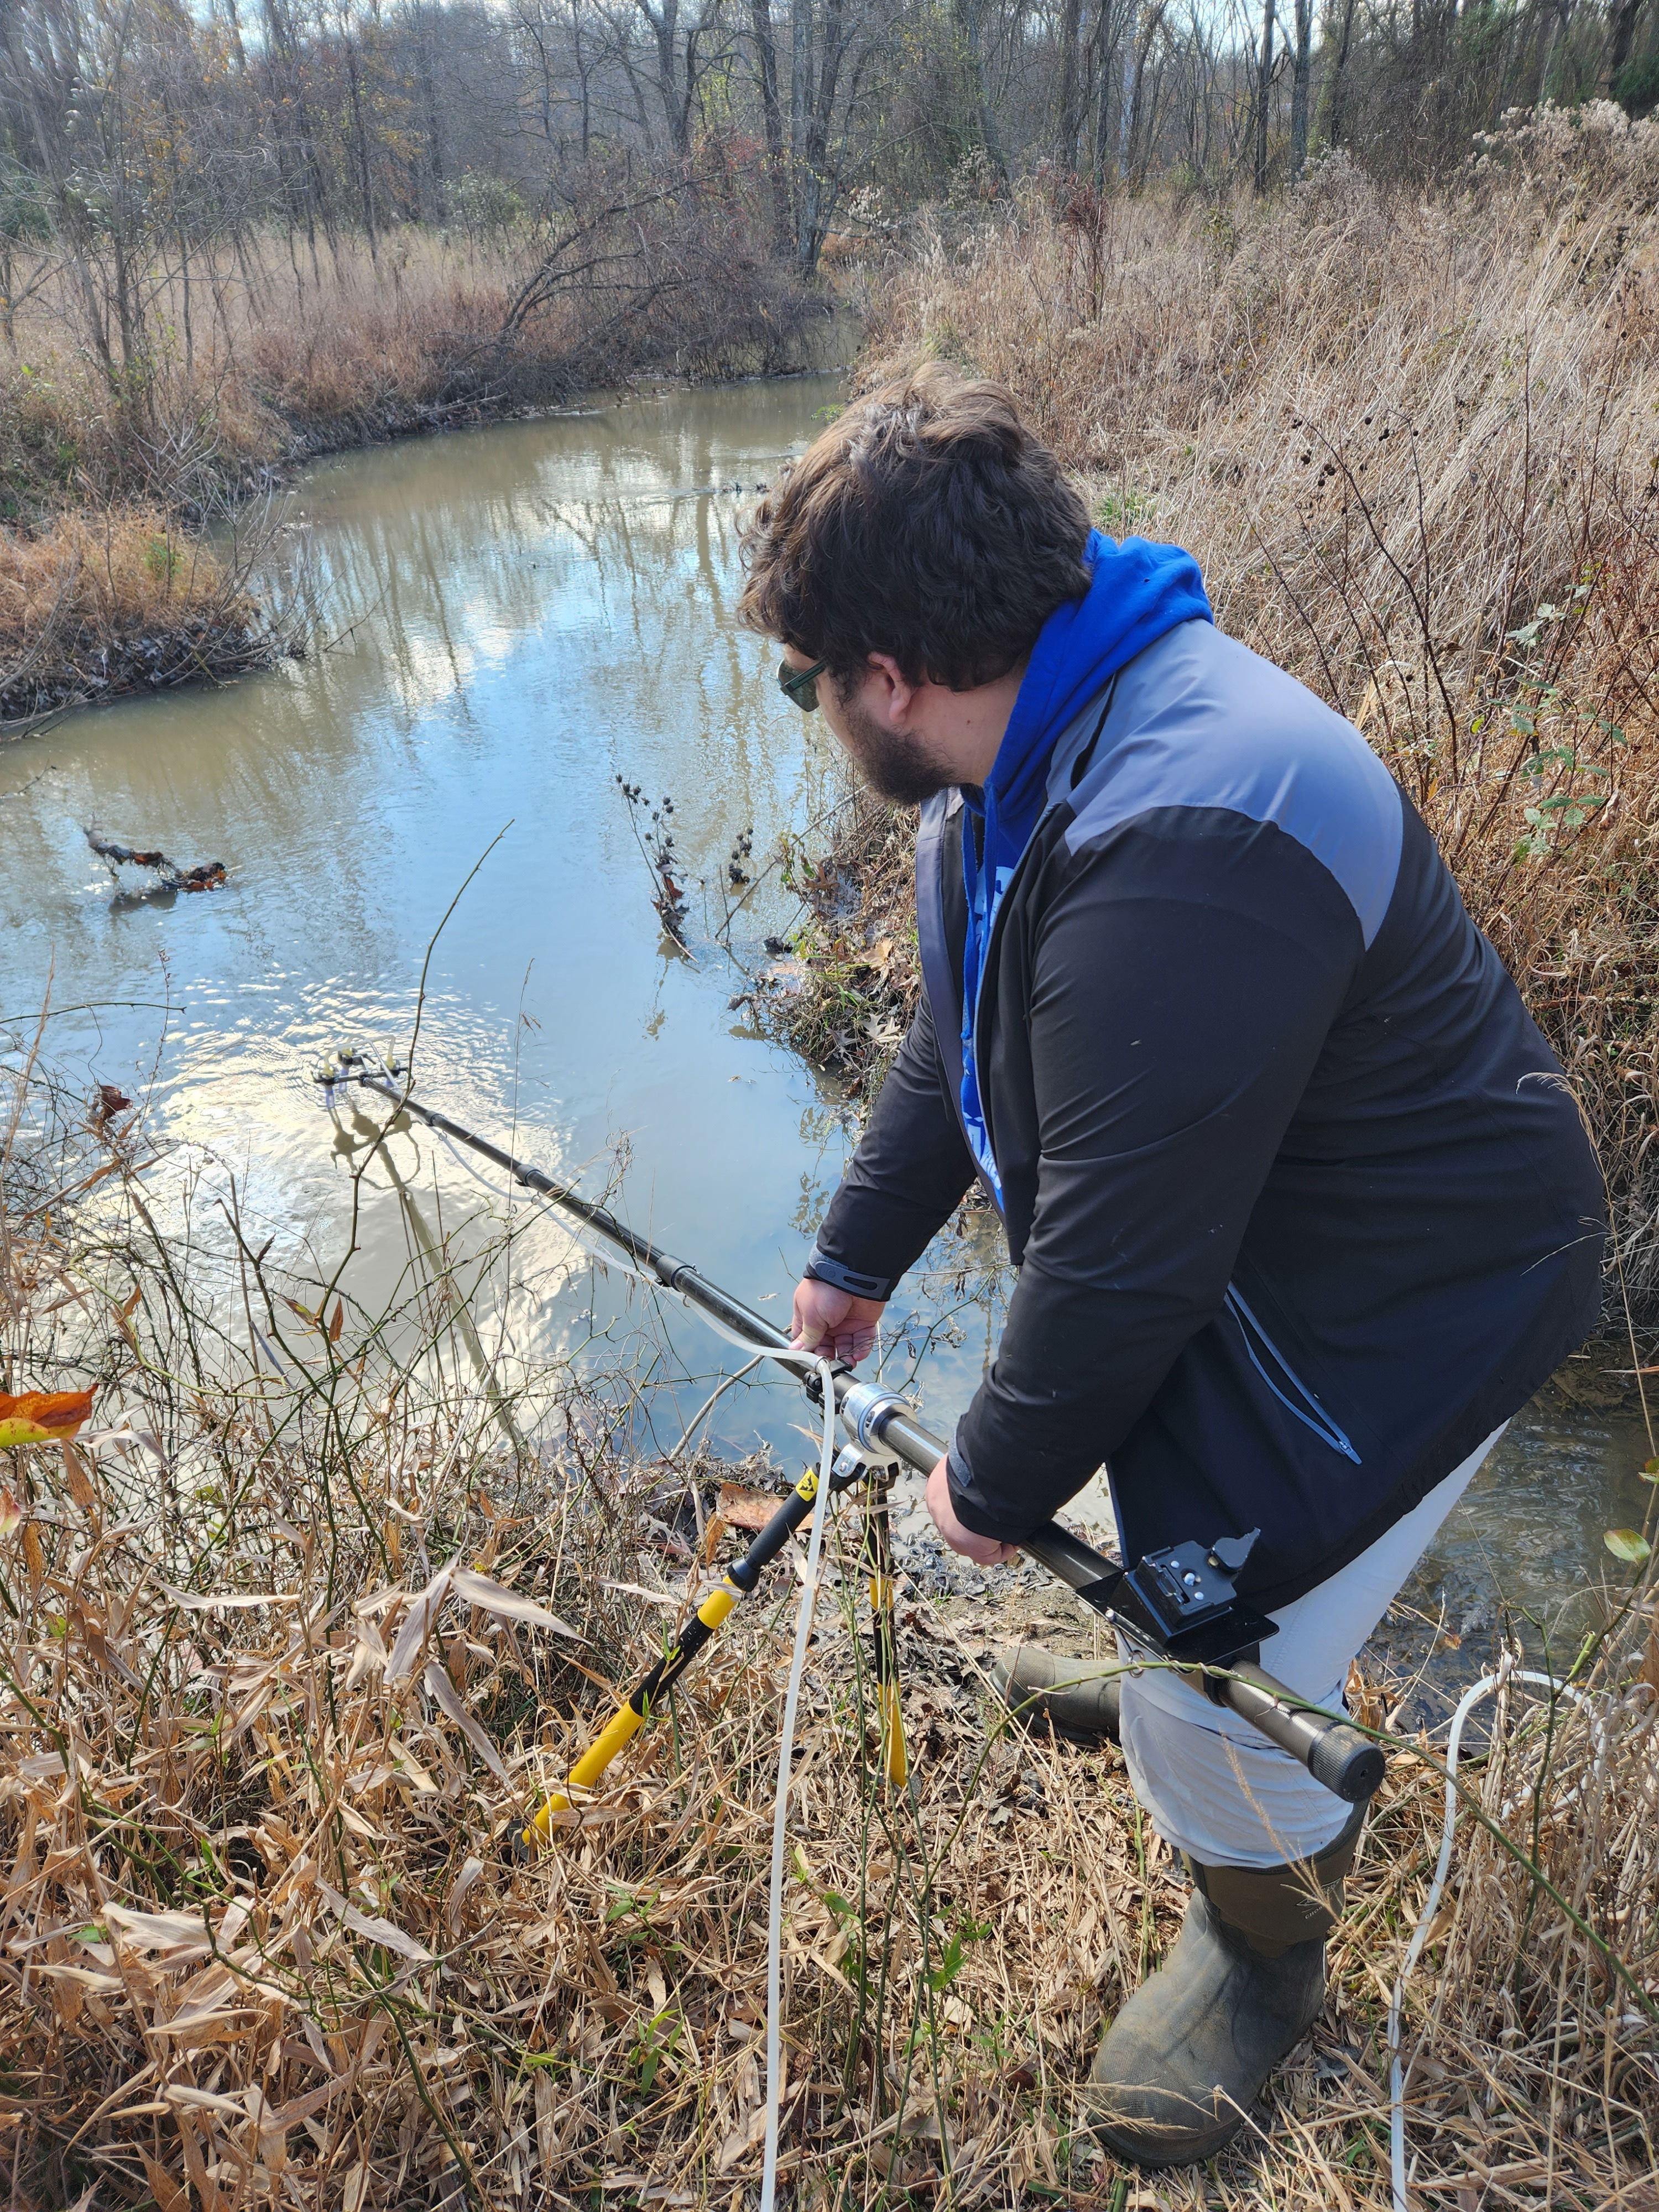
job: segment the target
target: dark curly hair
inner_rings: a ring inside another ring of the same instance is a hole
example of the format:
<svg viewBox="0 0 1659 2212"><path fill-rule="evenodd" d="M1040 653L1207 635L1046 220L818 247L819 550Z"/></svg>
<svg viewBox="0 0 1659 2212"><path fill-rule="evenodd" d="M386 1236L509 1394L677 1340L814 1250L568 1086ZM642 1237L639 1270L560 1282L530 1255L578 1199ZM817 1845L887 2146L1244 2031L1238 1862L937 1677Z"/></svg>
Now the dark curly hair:
<svg viewBox="0 0 1659 2212"><path fill-rule="evenodd" d="M738 611L745 625L825 663L845 696L874 652L891 655L911 683L927 678L960 691L994 680L1020 665L1054 609L1089 591L1087 509L1053 453L1022 422L1011 393L994 382L970 380L934 362L854 402L781 476L743 533L746 580Z"/></svg>

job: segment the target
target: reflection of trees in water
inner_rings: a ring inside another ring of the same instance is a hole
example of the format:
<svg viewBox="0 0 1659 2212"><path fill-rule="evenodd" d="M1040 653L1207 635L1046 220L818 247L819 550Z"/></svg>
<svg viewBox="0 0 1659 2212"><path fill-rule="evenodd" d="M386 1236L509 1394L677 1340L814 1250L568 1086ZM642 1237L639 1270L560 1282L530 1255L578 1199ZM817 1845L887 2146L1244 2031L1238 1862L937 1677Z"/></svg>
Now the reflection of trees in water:
<svg viewBox="0 0 1659 2212"><path fill-rule="evenodd" d="M673 795L685 818L688 861L700 877L721 865L738 836L754 827L762 854L821 782L819 733L782 722L760 673L768 655L734 624L743 503L731 490L699 494L683 488L685 473L730 481L739 463L720 441L679 441L655 482L646 481L636 451L596 468L592 456L551 454L504 485L485 465L497 452L509 466L523 451L517 433L505 440L459 441L442 455L432 497L416 471L394 472L395 508L345 501L342 520L319 532L326 574L325 627L349 635L300 674L300 720L360 725L365 715L406 738L438 712L475 737L501 727L501 711L482 694L503 674L512 678L514 720L537 747L603 742L617 772ZM584 478L580 493L550 492L549 481L567 471ZM477 465L463 483L454 464L470 452ZM799 777L802 749L810 765L804 795ZM752 902L757 921L769 906L764 896Z"/></svg>
<svg viewBox="0 0 1659 2212"><path fill-rule="evenodd" d="M965 1205L932 1243L896 1301L884 1374L892 1381L899 1358L912 1375L932 1356L954 1354L950 1365L971 1375L989 1363L1000 1336L1012 1278L998 1218L988 1205Z"/></svg>
<svg viewBox="0 0 1659 2212"><path fill-rule="evenodd" d="M731 713L745 680L732 615L738 574L738 539L746 501L777 463L744 450L712 426L718 416L783 443L811 429L811 387L781 403L728 394L683 403L699 418L688 427L631 410L626 424L636 435L609 444L617 416L594 416L561 428L560 443L529 454L517 430L423 449L430 465L392 470L389 506L350 508L323 547L337 629L373 608L385 611L372 641L398 668L407 708L431 704L433 670L420 631L436 631L449 688L464 689L466 662L446 649L456 636L515 639L540 628L599 627L620 652L630 645L649 673L665 665L664 644L672 635L677 673L696 685L705 713ZM361 637L356 659L377 657ZM565 490L559 478L580 479L580 490Z"/></svg>
<svg viewBox="0 0 1659 2212"><path fill-rule="evenodd" d="M958 1209L895 1293L883 1326L881 1374L890 1388L909 1389L919 1382L929 1389L940 1407L970 1395L979 1371L994 1353L1012 1280L1000 1222L988 1204L969 1202ZM857 1111L842 1098L831 1095L805 1109L800 1118L801 1144L815 1163L800 1173L799 1199L790 1224L799 1236L811 1238L827 1208L859 1128Z"/></svg>
<svg viewBox="0 0 1659 2212"><path fill-rule="evenodd" d="M349 526L330 528L325 551L330 619L338 629L373 610L372 621L356 634L354 658L373 659L377 650L406 651L410 632L434 627L445 635L520 637L550 622L557 630L591 627L655 659L665 628L684 623L710 637L731 631L738 569L738 502L733 498L547 499L529 490L480 501L353 517Z"/></svg>

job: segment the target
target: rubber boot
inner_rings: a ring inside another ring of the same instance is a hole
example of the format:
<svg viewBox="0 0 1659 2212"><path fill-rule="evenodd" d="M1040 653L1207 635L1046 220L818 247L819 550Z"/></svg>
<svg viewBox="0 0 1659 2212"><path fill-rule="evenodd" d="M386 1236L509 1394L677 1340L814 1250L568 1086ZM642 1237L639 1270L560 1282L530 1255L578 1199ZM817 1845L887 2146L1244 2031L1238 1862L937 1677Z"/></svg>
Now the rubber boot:
<svg viewBox="0 0 1659 2212"><path fill-rule="evenodd" d="M995 1654L991 1675L998 1694L1021 1720L1045 1719L1060 1729L1084 1735L1106 1735L1114 1743L1120 1741L1120 1685L1124 1666L1121 1661L1104 1662L1075 1661L1055 1656L1036 1644L1024 1644Z"/></svg>
<svg viewBox="0 0 1659 2212"><path fill-rule="evenodd" d="M1099 2048L1083 2097L1085 2118L1101 2143L1115 2155L1148 2168L1193 2163L1212 2157L1236 2134L1271 2074L1315 2022L1324 2003L1324 1943L1342 1908L1344 1879L1352 1868L1365 1808L1360 1806L1332 1843L1311 1860L1262 1869L1208 1868L1187 1861L1194 1887L1180 1936L1166 1962L1139 1989L1114 2021Z"/></svg>

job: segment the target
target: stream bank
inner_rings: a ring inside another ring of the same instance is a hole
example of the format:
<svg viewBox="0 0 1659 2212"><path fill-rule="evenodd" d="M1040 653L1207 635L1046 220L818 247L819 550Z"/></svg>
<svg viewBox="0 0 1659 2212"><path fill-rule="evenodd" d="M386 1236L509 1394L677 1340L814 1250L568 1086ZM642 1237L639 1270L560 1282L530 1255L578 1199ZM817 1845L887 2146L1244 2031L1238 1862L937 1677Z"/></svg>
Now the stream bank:
<svg viewBox="0 0 1659 2212"><path fill-rule="evenodd" d="M117 392L65 340L73 319L37 305L23 320L26 352L0 368L0 738L21 734L46 716L129 694L225 681L316 643L315 624L303 590L272 600L268 586L286 487L307 461L387 441L540 416L579 404L607 404L690 385L837 370L857 348L849 315L833 291L803 287L751 245L741 220L718 240L719 276L705 266L717 240L681 223L672 240L686 264L675 286L641 285L636 302L562 287L554 246L536 231L483 243L413 229L372 259L347 241L308 274L280 264L254 241L252 289L225 276L241 304L216 320L214 349L182 365L162 340Z"/></svg>
<svg viewBox="0 0 1659 2212"><path fill-rule="evenodd" d="M342 1193L307 1072L342 1036L407 1039L420 1004L425 1084L432 1102L597 1190L615 1176L629 1218L769 1312L781 1310L858 1128L873 1075L902 1030L915 985L907 825L846 791L823 725L779 702L768 647L733 623L744 507L842 393L829 378L665 390L654 398L349 453L311 465L295 486L288 538L334 647L220 690L191 687L74 719L0 750L0 811L10 859L0 887L12 993L1 1014L27 1023L51 984L52 1048L95 1097L101 1084L146 1103L154 1127L234 1178L243 1215L290 1265L321 1268L343 1224ZM1628 1406L1582 1401L1557 1424L1514 1438L1448 1540L1466 1542L1448 1603L1463 1620L1479 1578L1494 1606L1549 1616L1610 1568L1601 1532L1644 1522L1648 1448ZM1007 1281L993 1218L970 1209L939 1238L897 1302L883 1372L946 1425L966 1404L999 1332ZM617 1320L615 1287L573 1280L543 1301L514 1292L501 1323L527 1358L550 1357ZM790 1395L750 1380L721 1398L708 1424L711 1445L737 1459L763 1444L786 1468L799 1449ZM225 887L187 898L110 872L86 848L88 820L123 843L226 864ZM651 901L659 888L617 778L672 823L688 945L670 942ZM718 1380L723 1348L691 1324L650 1353L685 1419ZM440 1148L418 1154L437 1234L465 1231L484 1194ZM395 1209L361 1224L365 1278L391 1282L406 1257ZM781 1000L798 1027L779 1032L780 968L799 980L820 942L833 949L835 988ZM437 944L422 998L426 946L463 878L489 854ZM537 1252L555 1232L530 1218L516 1230ZM641 1434L641 1449L667 1449L678 1431Z"/></svg>

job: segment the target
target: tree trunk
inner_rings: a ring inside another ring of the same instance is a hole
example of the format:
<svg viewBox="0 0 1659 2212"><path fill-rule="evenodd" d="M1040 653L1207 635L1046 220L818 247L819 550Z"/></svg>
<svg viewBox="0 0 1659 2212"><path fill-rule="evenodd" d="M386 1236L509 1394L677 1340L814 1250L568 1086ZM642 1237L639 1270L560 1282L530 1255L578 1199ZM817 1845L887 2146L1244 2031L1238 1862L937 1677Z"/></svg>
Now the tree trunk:
<svg viewBox="0 0 1659 2212"><path fill-rule="evenodd" d="M1120 179L1127 179L1129 173L1131 143L1133 132L1135 106L1139 79L1139 40L1132 36L1124 57L1119 112L1118 143L1116 168Z"/></svg>
<svg viewBox="0 0 1659 2212"><path fill-rule="evenodd" d="M689 148L689 127L690 64L687 57L685 94L681 94L677 62L678 0L664 0L655 22L662 101L672 150L683 157Z"/></svg>
<svg viewBox="0 0 1659 2212"><path fill-rule="evenodd" d="M798 272L805 280L815 273L832 209L833 188L828 168L829 149L840 69L846 48L845 0L824 0L817 61L816 78L805 119L804 157L798 170L799 191L796 216L796 259Z"/></svg>
<svg viewBox="0 0 1659 2212"><path fill-rule="evenodd" d="M1552 70L1558 45L1565 32L1571 11L1571 0L1556 0L1556 4L1550 9L1542 44L1534 105L1541 105L1547 96Z"/></svg>
<svg viewBox="0 0 1659 2212"><path fill-rule="evenodd" d="M1078 167L1080 117L1079 53L1081 23L1081 0L1065 0L1061 17L1057 158L1061 168L1069 174Z"/></svg>
<svg viewBox="0 0 1659 2212"><path fill-rule="evenodd" d="M1118 49L1124 27L1121 11L1114 0L1100 0L1093 35L1095 79L1095 98L1092 122L1091 171L1097 190L1105 184L1109 156L1111 95L1116 69Z"/></svg>
<svg viewBox="0 0 1659 2212"><path fill-rule="evenodd" d="M1256 96L1255 122L1254 189L1258 195L1266 193L1267 184L1269 112L1272 86L1275 19L1275 0L1264 0L1261 51L1256 75Z"/></svg>
<svg viewBox="0 0 1659 2212"><path fill-rule="evenodd" d="M224 15L227 30L238 72L245 77L248 70L237 0L224 0Z"/></svg>
<svg viewBox="0 0 1659 2212"><path fill-rule="evenodd" d="M805 159L808 112L813 90L813 39L812 0L791 0L791 72L789 125L789 148L792 159L799 163Z"/></svg>
<svg viewBox="0 0 1659 2212"><path fill-rule="evenodd" d="M432 219L441 224L446 216L446 176L440 112L435 80L435 55L431 10L422 5L416 20L416 73L422 106Z"/></svg>
<svg viewBox="0 0 1659 2212"><path fill-rule="evenodd" d="M817 196L815 185L806 173L809 110L813 93L813 0L791 0L791 72L788 147L788 178L792 237L796 263L809 275L816 265L817 246L811 243L817 227Z"/></svg>
<svg viewBox="0 0 1659 2212"><path fill-rule="evenodd" d="M1521 9L1512 6L1507 13L1496 72L1493 78L1492 96L1487 118L1487 128L1495 130L1509 105L1507 94L1510 68Z"/></svg>
<svg viewBox="0 0 1659 2212"><path fill-rule="evenodd" d="M1291 173L1292 183L1301 179L1307 160L1311 62L1312 0L1295 0L1295 49L1291 131Z"/></svg>
<svg viewBox="0 0 1659 2212"><path fill-rule="evenodd" d="M786 169L783 117L779 94L776 44L771 18L771 0L750 0L750 15L763 110L769 187L773 201L775 236L780 251L787 252L790 233L788 179Z"/></svg>
<svg viewBox="0 0 1659 2212"><path fill-rule="evenodd" d="M1008 173L989 92L983 58L975 0L955 0L956 18L973 87L979 132L987 156L998 179L1006 185Z"/></svg>
<svg viewBox="0 0 1659 2212"><path fill-rule="evenodd" d="M585 54L582 40L581 21L579 12L573 8L572 52L579 80L580 108L580 157L585 165L589 159L592 126L592 65Z"/></svg>
<svg viewBox="0 0 1659 2212"><path fill-rule="evenodd" d="M1322 118L1318 132L1318 143L1331 149L1339 144L1345 120L1344 105L1346 88L1346 71L1351 52L1357 0L1340 0L1340 14L1334 38L1328 25L1328 38L1334 49L1322 105Z"/></svg>
<svg viewBox="0 0 1659 2212"><path fill-rule="evenodd" d="M281 63L287 85L283 95L275 101L280 168L282 143L289 125L285 111L291 107L294 124L297 129L301 170L299 212L302 215L314 283L319 281L316 236L316 218L320 214L331 250L334 246L332 222L304 88L304 78L298 64L297 45L291 21L281 0L265 0L268 52Z"/></svg>
<svg viewBox="0 0 1659 2212"><path fill-rule="evenodd" d="M349 29L344 39L349 100L357 156L363 218L372 259L378 259L378 247L367 135L362 104L355 38Z"/></svg>
<svg viewBox="0 0 1659 2212"><path fill-rule="evenodd" d="M1121 130L1120 172L1132 185L1139 180L1141 169L1140 154L1145 131L1145 88L1147 63L1162 27L1168 0L1156 0L1148 10L1134 49L1132 69L1125 72L1127 81L1125 110Z"/></svg>
<svg viewBox="0 0 1659 2212"><path fill-rule="evenodd" d="M1610 17L1610 37L1603 77L1603 90L1608 96L1614 96L1617 80L1629 60L1644 0L1617 0Z"/></svg>

